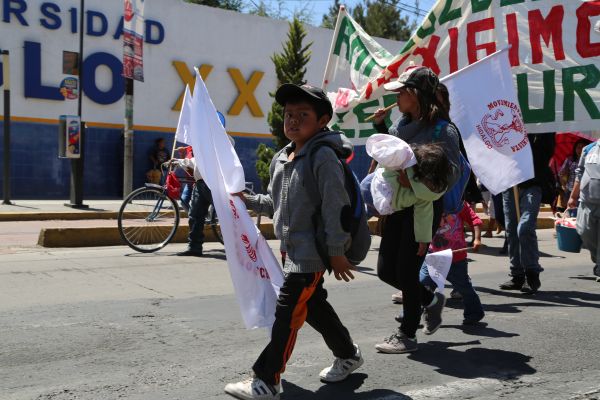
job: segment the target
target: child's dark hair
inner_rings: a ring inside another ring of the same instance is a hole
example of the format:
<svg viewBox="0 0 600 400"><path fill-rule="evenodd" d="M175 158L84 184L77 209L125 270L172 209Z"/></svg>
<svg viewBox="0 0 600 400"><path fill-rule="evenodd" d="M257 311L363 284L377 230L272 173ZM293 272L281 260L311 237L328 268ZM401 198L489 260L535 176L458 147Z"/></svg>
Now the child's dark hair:
<svg viewBox="0 0 600 400"><path fill-rule="evenodd" d="M448 174L450 166L448 158L442 146L436 143L413 146L413 150L417 163L413 168L415 180L427 185L434 193L439 193L445 190L448 184Z"/></svg>
<svg viewBox="0 0 600 400"><path fill-rule="evenodd" d="M324 115L328 115L331 119L332 116L330 112L330 106L321 101L315 101L314 99L306 97L297 97L299 98L289 99L285 104L291 104L308 103L316 114L318 120ZM285 105L284 108L285 110Z"/></svg>

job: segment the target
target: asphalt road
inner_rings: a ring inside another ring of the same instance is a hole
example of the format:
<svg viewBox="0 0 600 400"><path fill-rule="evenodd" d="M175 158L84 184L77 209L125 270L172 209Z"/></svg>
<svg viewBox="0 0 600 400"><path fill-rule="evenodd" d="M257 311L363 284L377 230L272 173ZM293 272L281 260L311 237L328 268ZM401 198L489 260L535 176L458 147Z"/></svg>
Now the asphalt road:
<svg viewBox="0 0 600 400"><path fill-rule="evenodd" d="M245 378L268 337L266 330L244 330L221 247L211 243L205 259L173 257L173 252L183 249L183 245L171 245L156 255L133 254L127 247L59 249L22 248L4 251L0 259L0 399L5 400L214 399L227 399L222 390L226 383ZM571 254L558 251L550 230L539 231L543 265L542 290L534 297L496 289L507 277L507 258L496 255L502 239L486 239L483 253L471 255L470 273L485 305L487 326L463 328L461 302L450 302L445 310L443 328L430 337L419 333L420 350L410 355L378 355L373 346L396 327L393 317L400 309L389 300L394 290L378 281L375 275L376 250L363 264L356 280L349 284L326 278L330 299L363 352L366 364L345 382L332 385L320 384L317 373L333 360L321 338L308 325L301 330L296 347L283 379L284 399L600 399L600 285L592 276L588 252Z"/></svg>

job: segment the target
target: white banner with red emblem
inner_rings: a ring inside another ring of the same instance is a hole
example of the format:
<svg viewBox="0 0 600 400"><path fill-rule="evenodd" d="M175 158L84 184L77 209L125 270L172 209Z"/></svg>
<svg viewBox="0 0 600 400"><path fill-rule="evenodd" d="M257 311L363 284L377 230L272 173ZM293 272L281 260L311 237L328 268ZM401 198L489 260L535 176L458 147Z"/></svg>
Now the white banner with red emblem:
<svg viewBox="0 0 600 400"><path fill-rule="evenodd" d="M143 69L143 52L144 30L144 0L124 0L123 37L123 77L140 81L144 82Z"/></svg>
<svg viewBox="0 0 600 400"><path fill-rule="evenodd" d="M474 173L485 187L494 195L526 180L534 177L533 158L512 78L508 49L503 49L441 80L452 95L451 119L459 129Z"/></svg>
<svg viewBox="0 0 600 400"><path fill-rule="evenodd" d="M600 0L539 0L535 1L517 0L438 0L400 53L377 75L369 74L370 81L362 87L328 85L329 97L335 105L332 129L342 130L357 143L364 143L364 139L375 132L367 118L379 108L394 103L394 95L383 90L383 84L395 79L412 63L429 67L442 78L478 61L502 48L508 47L512 82L518 93L518 103L523 113L526 126L530 133L565 131L596 131L600 122ZM363 43L365 34L360 34L360 39L341 29L333 37L332 55L345 56L352 67L351 71L364 71L372 59ZM453 107L459 104L450 91ZM351 19L346 13L340 13L340 18ZM327 69L325 79L333 74ZM350 81L350 75L348 70L345 74Z"/></svg>
<svg viewBox="0 0 600 400"><path fill-rule="evenodd" d="M219 118L215 107L211 100L204 82L196 69L196 80L194 92L191 101L189 120L189 135L198 169L212 193L213 203L217 213L224 242L227 260L233 284L246 328L271 327L274 321L276 303L280 287L283 283L283 273L272 251L249 215L243 201L239 197L230 195L245 190L245 178L243 169L238 157Z"/></svg>

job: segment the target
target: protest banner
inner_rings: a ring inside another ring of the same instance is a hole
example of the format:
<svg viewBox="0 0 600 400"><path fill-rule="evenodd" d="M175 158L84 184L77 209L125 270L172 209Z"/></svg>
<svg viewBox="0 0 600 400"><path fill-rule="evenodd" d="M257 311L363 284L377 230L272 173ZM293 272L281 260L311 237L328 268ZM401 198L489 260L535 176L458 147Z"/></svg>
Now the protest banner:
<svg viewBox="0 0 600 400"><path fill-rule="evenodd" d="M468 1L438 0L428 14L423 23L396 57L376 76L370 75L369 83L355 89L356 94L346 101L342 96L351 97L329 85L329 94L335 107L332 128L340 130L358 143L364 143L365 138L375 133L371 124L364 120L379 108L392 104L395 99L385 92L382 85L395 79L412 63L429 67L441 78L478 61L502 48L509 47L509 57L513 80L526 128L529 133L596 130L600 119L600 0L472 0ZM365 71L364 64L370 60L349 29L339 29L333 37L332 55L344 58L353 65L353 70ZM340 17L345 20L351 17L340 11Z"/></svg>
<svg viewBox="0 0 600 400"><path fill-rule="evenodd" d="M231 194L245 190L245 179L242 166L222 124L202 78L196 68L196 80L194 94L191 99L189 136L191 141L197 166L206 184L211 190L214 206L217 213L224 242L228 265L236 295L245 325L248 329L263 327L271 327L275 317L275 309L280 287L283 283L283 274L277 260L248 213L244 203L240 198Z"/></svg>

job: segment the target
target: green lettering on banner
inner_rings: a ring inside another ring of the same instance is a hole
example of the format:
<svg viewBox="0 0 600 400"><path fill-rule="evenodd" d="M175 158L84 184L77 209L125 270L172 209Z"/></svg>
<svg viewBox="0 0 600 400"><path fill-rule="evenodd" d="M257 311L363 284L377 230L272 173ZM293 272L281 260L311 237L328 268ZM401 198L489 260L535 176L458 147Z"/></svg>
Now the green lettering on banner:
<svg viewBox="0 0 600 400"><path fill-rule="evenodd" d="M475 13L487 10L490 6L491 4L491 0L471 0L472 12Z"/></svg>
<svg viewBox="0 0 600 400"><path fill-rule="evenodd" d="M501 0L500 5L501 7L511 5L517 4L525 2L525 0Z"/></svg>
<svg viewBox="0 0 600 400"><path fill-rule="evenodd" d="M410 39L405 45L400 52L400 54L403 54L410 50L415 44L414 40L412 39Z"/></svg>
<svg viewBox="0 0 600 400"><path fill-rule="evenodd" d="M353 112L357 117L359 125L360 124L364 123L369 121L365 121L367 117L373 114L376 110L370 110L369 112L365 112L366 108L374 107L378 107L380 103L378 99L367 102L358 104L353 110ZM370 129L359 129L359 137L368 137L378 132L372 128Z"/></svg>
<svg viewBox="0 0 600 400"><path fill-rule="evenodd" d="M547 70L543 72L544 104L542 109L531 109L529 106L529 91L528 78L527 73L517 74L517 84L519 104L523 114L524 122L527 123L554 122L556 118L555 113L556 98L555 77L555 70Z"/></svg>
<svg viewBox="0 0 600 400"><path fill-rule="evenodd" d="M369 62L367 64L363 72L364 75L369 76L371 75L372 70L377 64L376 60L373 58L371 58Z"/></svg>
<svg viewBox="0 0 600 400"><path fill-rule="evenodd" d="M460 18L462 15L462 11L460 7L455 9L451 10L452 4L452 0L446 0L445 5L440 16L439 21L440 25L441 25L447 22Z"/></svg>
<svg viewBox="0 0 600 400"><path fill-rule="evenodd" d="M428 19L431 24L432 25L428 28L424 28L425 24L424 22L419 29L417 31L417 36L422 39L434 33L435 31L436 16L435 16L433 12L428 15Z"/></svg>
<svg viewBox="0 0 600 400"><path fill-rule="evenodd" d="M575 92L577 94L592 119L600 119L600 112L586 89L596 88L600 80L600 72L594 64L583 66L579 66L564 68L562 72L562 80L564 95L563 109L565 121L573 121L575 118ZM585 79L575 82L573 76L577 74L583 75Z"/></svg>
<svg viewBox="0 0 600 400"><path fill-rule="evenodd" d="M363 50L362 50L359 56L357 57L356 62L354 66L354 70L357 71L359 71L361 66L367 57L369 57L369 53Z"/></svg>
<svg viewBox="0 0 600 400"><path fill-rule="evenodd" d="M334 54L340 56L341 46L346 43L346 52L345 56L346 60L350 61L350 43L349 43L351 35L356 32L354 27L348 18L343 18L340 28L336 43L334 50Z"/></svg>

